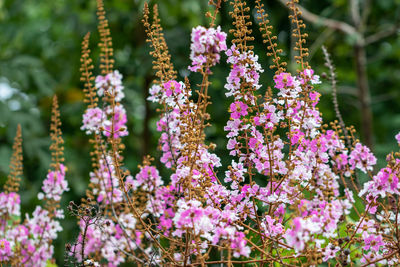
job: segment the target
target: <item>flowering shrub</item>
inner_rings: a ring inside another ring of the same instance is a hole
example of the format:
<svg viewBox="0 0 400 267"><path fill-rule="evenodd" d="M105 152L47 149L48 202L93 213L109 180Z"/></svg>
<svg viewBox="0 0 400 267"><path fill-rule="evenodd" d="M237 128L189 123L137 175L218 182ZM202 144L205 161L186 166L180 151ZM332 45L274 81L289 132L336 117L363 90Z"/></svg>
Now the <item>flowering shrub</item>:
<svg viewBox="0 0 400 267"><path fill-rule="evenodd" d="M151 23L149 6L145 4L143 21L152 50L156 78L149 91L148 100L158 104L161 112L156 128L160 133L159 146L162 153L160 160L169 171L170 177L161 177L150 156L145 157L136 174L132 175L124 166L122 138L128 135L126 111L123 106L124 92L121 74L114 67L112 44L103 4L98 0L101 74L94 76L89 47L89 33L85 36L82 46L81 72L87 106L81 129L88 135L93 146L92 159L93 166L86 198L79 205L71 202L67 209L79 219L80 233L75 243L66 245L66 256L73 264L88 266L116 266L125 262L133 262L138 265L177 266L252 264L284 266L315 266L325 262L339 266L395 266L399 264L400 250L398 225L399 193L399 152L387 155L387 166L379 170L373 168L377 161L371 150L356 139L354 129L336 121L326 126L317 107L320 96L317 90L321 81L306 60L307 55L305 27L294 0L288 2L298 56L294 57L298 67L296 73L289 73L283 60L262 4L256 0L257 19L275 74L268 86L260 83L263 68L251 45L253 41L249 9L243 0L231 0L233 25L230 36L214 24L223 0L209 2L214 9L206 14L211 21L208 27L198 26L192 32L189 70L203 79L193 90L189 78L179 81L171 60L155 4ZM61 229L56 219L63 216L57 205L63 192L68 190L62 156L58 117L55 110L52 129L54 164L43 185L39 198L46 200L45 208L37 207L31 220L29 216L20 224L19 198L17 187L20 168L20 131L17 135L15 149L16 166L0 196L1 210L0 261L15 264L45 264L51 258L52 250L51 242ZM223 59L231 66L224 88L230 102L226 124L227 152L231 157L231 163L223 173L220 157L213 152L216 145L207 143L205 132L210 116L208 112L211 69ZM357 177L360 172L370 176L370 181L361 186ZM265 94L259 93L264 86Z"/></svg>
<svg viewBox="0 0 400 267"><path fill-rule="evenodd" d="M69 190L67 182L65 178L67 168L62 164L63 160L63 140L61 136L60 123L58 110L57 97L53 98L53 112L51 128L51 134L52 144L50 148L52 152L52 163L46 178L43 182L42 191L38 195L38 199L43 200L44 206L37 206L31 216L26 213L25 218L21 217L20 206L20 195L18 194L20 178L22 174L22 143L21 128L18 127L14 143L14 151L11 162L11 172L4 186L4 192L0 192L0 263L9 263L13 266L48 266L52 261L54 247L51 242L56 239L58 234L62 229L59 220L64 218L64 212L59 206L62 194Z"/></svg>

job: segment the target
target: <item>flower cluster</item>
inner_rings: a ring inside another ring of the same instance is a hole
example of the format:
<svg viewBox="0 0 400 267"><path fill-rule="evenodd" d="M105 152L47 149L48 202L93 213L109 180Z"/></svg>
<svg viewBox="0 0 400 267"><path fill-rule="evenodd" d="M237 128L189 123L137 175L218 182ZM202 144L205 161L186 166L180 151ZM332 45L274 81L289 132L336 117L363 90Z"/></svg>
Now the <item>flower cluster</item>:
<svg viewBox="0 0 400 267"><path fill-rule="evenodd" d="M136 221L132 214L121 214L115 224L112 220L100 221L94 223L90 223L87 225L82 219L80 222L80 227L86 229L86 234L84 238L81 234L78 239L78 243L72 250L81 252L84 243L84 256L90 255L98 252L101 256L109 262L109 266L116 266L126 261L123 252L124 250L135 249L137 248L137 244L140 244L140 239L141 233L135 230ZM80 262L82 260L82 254L77 252L76 256ZM82 242L85 237L85 243ZM129 238L133 236L133 239Z"/></svg>
<svg viewBox="0 0 400 267"><path fill-rule="evenodd" d="M190 58L192 61L192 66L188 67L191 71L196 72L202 69L206 66L209 68L219 63L220 59L220 52L227 50L226 41L226 33L221 30L220 25L216 28L209 28L207 29L201 26L197 26L196 28L193 28L191 36L191 51Z"/></svg>
<svg viewBox="0 0 400 267"><path fill-rule="evenodd" d="M232 64L232 67L228 77L227 78L227 83L225 84L225 88L228 92L226 94L227 97L234 96L235 100L239 100L243 98L246 101L250 99L253 105L254 103L255 105L253 97L254 97L251 93L241 94L239 93L241 84L246 83L250 84L254 90L258 90L261 86L259 83L260 73L264 72L261 66L258 62L258 56L252 51L240 52L238 48L233 44L226 52L227 57L228 55L227 63Z"/></svg>
<svg viewBox="0 0 400 267"><path fill-rule="evenodd" d="M162 152L161 162L168 168L171 168L175 163L181 148L181 144L179 139L180 135L180 126L181 122L179 108L187 102L187 98L191 96L191 91L186 90L185 83L172 80L162 84L161 86L157 84L152 86L148 100L157 103L167 105L167 109L160 119L157 123L157 130L162 133L159 142Z"/></svg>
<svg viewBox="0 0 400 267"><path fill-rule="evenodd" d="M88 135L94 133L98 134L101 132L107 137L113 136L114 139L128 135L127 126L126 128L127 118L126 111L123 106L119 103L125 96L123 90L124 88L122 84L122 75L116 70L104 76L100 75L96 77L95 84L97 91L97 95L106 99L114 101L114 104L105 105L103 109L96 107L88 108L83 115L83 124L80 130L84 130Z"/></svg>
<svg viewBox="0 0 400 267"><path fill-rule="evenodd" d="M366 195L366 209L371 213L379 212L377 196L398 195L397 160L374 176L372 181L365 184L364 189L358 189L354 180L357 173L362 172L369 175L376 163L376 158L368 148L355 139L347 145L338 125L332 123L332 129L326 129L317 106L321 95L314 87L321 83L320 79L307 64L294 75L288 72L278 62L280 58L274 58L276 73L272 81L275 91L269 90L261 104L256 91L261 88L260 76L263 72L257 56L246 44L246 37L240 37L252 32L245 28L240 33L238 28L248 25L237 19L240 15L235 14L235 41L226 52L231 69L225 85L227 97L233 97L229 110L230 115L225 128L229 153L233 158L224 176L219 177L216 170L222 165L218 156L210 152L201 134L197 135L197 124L202 122L203 114L200 108L205 98L203 87L198 102L192 101L188 82L182 83L172 79L161 80L150 89L150 100L166 107L157 125L161 132L160 147L163 153L160 161L172 170L169 183L165 186L161 183L158 171L153 167L141 168L133 187L137 191L148 191L145 215L154 214L158 236L174 242L176 249L170 260L180 264L195 262L199 264L207 262L207 251L214 246L227 249L230 256L249 258L256 261L257 257L265 257L281 264L300 264L302 258L315 265L323 261L338 261L343 265L353 262L361 263L376 262L393 264L397 259L383 259L391 251L382 233L388 232L389 222L381 229L371 219L361 216L351 225L349 216L354 210L356 201L352 189L360 190L359 198ZM213 66L221 58L206 53L205 43L212 43L205 28L197 26L192 33L191 71L200 71L208 61ZM367 252L364 256L350 255L350 248ZM388 218L383 209L377 218L382 221ZM289 255L299 259L284 260L277 255ZM159 186L143 189L149 178L153 180L150 184ZM225 263L224 256L220 256L221 263ZM270 44L268 49L273 49L276 45ZM359 243L361 236L366 241ZM264 181L262 185L254 181ZM224 50L213 49L218 53ZM257 241L251 238L256 235Z"/></svg>
<svg viewBox="0 0 400 267"><path fill-rule="evenodd" d="M5 239L1 239L0 242L0 261L8 261L12 255L12 251L11 249L10 242Z"/></svg>
<svg viewBox="0 0 400 267"><path fill-rule="evenodd" d="M43 193L39 193L38 196L39 200L44 198L48 199L52 199L56 201L60 201L61 197L64 192L69 190L68 186L68 182L65 179L66 168L63 164L59 164L59 170L51 171L48 173L47 178L43 181L43 185L42 187Z"/></svg>
<svg viewBox="0 0 400 267"><path fill-rule="evenodd" d="M0 217L8 217L5 215L12 216L20 216L20 196L18 193L12 192L8 193L2 192L0 194ZM1 225L6 225L2 223Z"/></svg>
<svg viewBox="0 0 400 267"><path fill-rule="evenodd" d="M255 0L260 26L275 72L264 95L260 95L262 68L253 49L248 9L243 1L234 1L231 15L234 20L233 39L229 49L226 44L227 34L214 24L221 2L209 1L216 8L209 28L199 26L193 29L189 70L201 73L202 82L194 87L188 77L180 82L172 65L155 6L153 25L149 23L149 9L145 4L144 25L152 46L157 78L149 90L148 100L160 106L161 113L156 125L159 132L160 163L167 168L163 172L150 156L146 156L136 172L130 172L124 165L122 137L128 135L126 112L121 102L124 97L121 73L114 69L110 34L102 5L99 0L101 74L95 78L87 70L93 69L88 58L88 35L83 43L82 68L88 107L83 116L82 130L91 136L93 168L86 197L79 206L71 202L68 210L79 219L80 232L75 243L67 247L68 253L75 263L92 266L117 266L131 261L140 266L194 266L247 264L290 266L316 266L325 262L330 266L399 266L400 152L389 153L385 167L376 170L377 159L369 148L356 139L354 129L337 122L325 125L318 107L320 78L306 60L305 36L295 0L289 1L296 45L298 69L295 73L289 72L279 56L280 52L259 0ZM63 218L63 211L57 207L62 195L69 188L65 178L66 168L58 157L63 149L57 149L58 153L53 153L54 162L38 197L46 201L44 208L40 206L21 223L20 198L16 191L8 190L0 194L0 262L30 266L45 266L53 255L52 241L62 229L57 219ZM225 130L227 155L230 165L222 166L223 160L213 152L216 145L207 141L206 128L211 115L206 112L210 97L212 68L223 59L224 50L230 70L224 87L230 102ZM52 136L56 148L63 142ZM400 145L400 133L395 138ZM370 178L360 186L360 181Z"/></svg>
<svg viewBox="0 0 400 267"><path fill-rule="evenodd" d="M351 152L348 159L350 166L350 167L353 171L355 168L359 169L365 173L372 170L374 165L376 164L376 157L370 152L369 148L359 143L357 143L354 148Z"/></svg>
<svg viewBox="0 0 400 267"><path fill-rule="evenodd" d="M68 184L65 178L67 168L61 163L63 160L63 141L61 135L57 97L53 98L52 120L50 130L50 134L52 141L50 148L52 152L52 163L46 178L43 182L42 191L38 194L38 198L44 200L43 206L37 205L31 216L27 213L21 218L20 196L18 192L18 184L20 180L18 176L22 175L22 151L21 146L22 142L20 126L18 129L14 144L14 152L11 161L10 167L11 171L5 186L5 192L0 192L0 265L7 264L14 266L46 266L53 261L53 255L54 249L53 242L62 228L59 220L64 218L63 209L60 209L59 203L64 192L69 191Z"/></svg>
<svg viewBox="0 0 400 267"><path fill-rule="evenodd" d="M81 126L81 130L85 130L87 135L88 134L94 133L98 133L100 132L100 128L105 120L105 115L103 111L99 108L95 107L97 108L91 108L87 109L83 115L83 125Z"/></svg>
<svg viewBox="0 0 400 267"><path fill-rule="evenodd" d="M124 86L123 88L122 81L122 75L118 72L120 71L115 70L114 72L109 73L104 76L100 75L96 77L95 84L99 96L112 96L113 98L116 102L120 102L125 96L123 92Z"/></svg>
<svg viewBox="0 0 400 267"><path fill-rule="evenodd" d="M15 264L27 266L46 266L48 261L53 257L54 248L52 242L57 238L58 232L62 232L62 228L58 220L64 218L63 209L54 209L50 207L45 209L40 206L37 206L31 217L27 213L24 221L20 223L20 202L19 195L13 191L7 194L1 193L1 199L5 205L0 214L1 229L0 240L0 262L11 262ZM65 174L65 167L63 167L62 176L60 171L50 171L48 177L43 183L43 191L37 195L39 199L44 198L48 201L52 201L53 205L59 201L63 193L68 190L67 182L63 179ZM54 180L54 176L58 176L57 180Z"/></svg>

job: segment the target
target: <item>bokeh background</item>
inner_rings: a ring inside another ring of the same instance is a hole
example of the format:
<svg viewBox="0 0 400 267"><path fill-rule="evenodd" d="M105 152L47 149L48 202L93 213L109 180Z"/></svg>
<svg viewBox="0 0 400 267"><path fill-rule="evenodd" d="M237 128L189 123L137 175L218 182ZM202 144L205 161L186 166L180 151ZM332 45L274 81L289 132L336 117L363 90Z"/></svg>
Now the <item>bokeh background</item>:
<svg viewBox="0 0 400 267"><path fill-rule="evenodd" d="M70 190L63 199L64 206L71 200L79 201L87 186L90 166L88 137L80 131L81 115L85 108L79 74L80 47L83 36L92 31L91 44L95 64L98 51L96 44L98 38L95 0L55 0L49 1L27 0L0 0L0 187L8 174L12 143L17 124L21 124L23 132L24 175L21 187L22 212L31 212L38 203L36 196L46 175L50 160L49 147L49 129L51 97L57 93L61 107L62 130L65 141L65 154ZM320 45L327 47L337 68L339 105L346 124L353 125L360 131L359 138L370 145L382 164L386 154L397 148L394 136L400 129L400 35L398 29L400 25L400 0L359 1L335 0L320 1L314 0L303 0L300 4L310 12L319 16L311 22L306 21L309 36L307 45L310 49L309 61L318 74L327 72ZM155 130L155 123L158 117L155 106L145 101L148 88L153 78L149 48L141 22L144 0L104 0L114 43L116 66L124 76L125 94L124 104L128 113L130 135L124 139L126 146L126 165L134 173L144 155L149 154L157 159L161 155L157 150L158 134ZM207 0L160 0L149 2L159 4L160 16L172 57L180 78L188 75L190 36L192 27L209 23L204 15L207 9ZM226 144L223 128L228 116L227 108L229 103L225 97L224 85L229 68L224 63L214 68L210 93L213 103L209 108L212 126L207 129L208 139L218 145L216 152L226 164L230 162L225 149ZM284 49L283 58L290 61L294 54L288 12L279 0L263 0L280 45ZM65 242L73 242L77 234L76 220L67 214L63 226L65 230L55 244L57 262L62 263ZM265 70L262 79L265 88L272 84L272 72L267 68L271 60L265 56L265 49L257 26L254 22L255 49ZM322 94L320 108L327 123L335 119L329 82L325 80L318 89ZM360 60L359 48L366 60L360 67L366 71L363 77L369 83L370 99L367 108L361 109L359 90L360 69L357 70L357 55ZM217 21L226 33L232 25L229 15L230 6L226 2ZM362 131L368 111L372 113L371 129ZM354 31L343 32L338 28L338 21L350 26ZM193 84L200 81L197 74L189 74ZM327 27L325 18L333 19L334 24ZM167 180L168 172L163 170L162 173ZM253 1L249 1L254 16ZM296 67L289 64L291 71Z"/></svg>

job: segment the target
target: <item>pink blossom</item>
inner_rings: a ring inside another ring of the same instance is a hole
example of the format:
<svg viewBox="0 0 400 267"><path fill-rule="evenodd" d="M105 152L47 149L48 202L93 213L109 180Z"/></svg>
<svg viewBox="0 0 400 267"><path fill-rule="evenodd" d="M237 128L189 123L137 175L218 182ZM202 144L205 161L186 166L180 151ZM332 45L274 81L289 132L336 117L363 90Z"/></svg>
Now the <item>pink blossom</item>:
<svg viewBox="0 0 400 267"><path fill-rule="evenodd" d="M207 29L201 26L192 29L191 40L191 51L190 58L192 61L192 66L189 67L190 70L194 72L201 70L206 64L209 59L209 67L213 66L219 62L220 58L220 52L227 50L226 41L226 33L222 32L220 26L217 27L217 29L213 28L209 28Z"/></svg>
<svg viewBox="0 0 400 267"><path fill-rule="evenodd" d="M172 80L163 84L163 86L165 90L165 94L168 98L169 97L173 95L176 95L180 93L182 93L182 85L174 80Z"/></svg>
<svg viewBox="0 0 400 267"><path fill-rule="evenodd" d="M378 235L374 235L372 234L365 238L364 237L364 242L365 246L362 248L365 250L370 250L377 252L379 251L380 247L384 246L384 242L383 241L382 236Z"/></svg>
<svg viewBox="0 0 400 267"><path fill-rule="evenodd" d="M304 69L303 73L305 77L305 79L302 78L300 79L303 84L308 82L309 80L311 83L312 84L319 84L321 83L320 78L318 75L314 75L314 70L312 69Z"/></svg>
<svg viewBox="0 0 400 267"><path fill-rule="evenodd" d="M240 232L236 232L236 234L234 238L231 242L231 247L233 250L233 256L236 257L244 256L245 257L249 257L251 251L249 247L247 246L246 245L247 242L246 242L244 233Z"/></svg>
<svg viewBox="0 0 400 267"><path fill-rule="evenodd" d="M280 235L284 233L284 228L282 224L278 222L273 218L271 216L267 215L265 218L264 222L262 224L263 227L265 227L266 232L270 235L274 237L275 236Z"/></svg>
<svg viewBox="0 0 400 267"><path fill-rule="evenodd" d="M351 152L349 156L349 161L350 167L353 171L355 168L359 169L365 173L368 171L371 171L373 167L376 163L376 157L373 155L368 147L364 146L361 143L357 143L354 148Z"/></svg>
<svg viewBox="0 0 400 267"><path fill-rule="evenodd" d="M9 241L8 241L5 239L0 239L0 261L8 261L12 255L13 254L11 248Z"/></svg>
<svg viewBox="0 0 400 267"><path fill-rule="evenodd" d="M372 181L369 181L364 184L364 188L360 191L359 195L361 196L367 194L367 200L376 200L377 196L384 198L388 194L399 194L399 190L400 186L399 181L398 174L397 170L395 171L388 167L382 169L373 177Z"/></svg>
<svg viewBox="0 0 400 267"><path fill-rule="evenodd" d="M304 231L303 224L301 218L297 217L293 220L293 227L287 230L285 234L285 238L289 246L293 246L294 247L296 251L300 251L304 249L305 247L305 238L303 238L303 229Z"/></svg>
<svg viewBox="0 0 400 267"><path fill-rule="evenodd" d="M327 246L326 246L325 250L323 256L324 254L323 260L324 262L328 262L328 260L336 257L336 253L340 250L340 247L327 244L329 245Z"/></svg>
<svg viewBox="0 0 400 267"><path fill-rule="evenodd" d="M291 145L295 145L296 144L300 141L301 143L301 139L306 135L302 132L298 130L294 131L290 137Z"/></svg>
<svg viewBox="0 0 400 267"><path fill-rule="evenodd" d="M396 140L399 145L400 145L400 131L395 137Z"/></svg>
<svg viewBox="0 0 400 267"><path fill-rule="evenodd" d="M163 182L160 176L158 171L155 167L151 166L143 166L140 170L135 177L136 178L134 182L133 183L133 187L135 191L139 186L142 190L148 191L152 191L163 185Z"/></svg>
<svg viewBox="0 0 400 267"><path fill-rule="evenodd" d="M238 119L242 117L240 116L245 116L248 114L247 110L248 106L245 103L238 101L233 103L230 105L231 117L234 119Z"/></svg>
<svg viewBox="0 0 400 267"><path fill-rule="evenodd" d="M289 87L295 86L295 79L290 73L282 72L274 77L275 86L277 89L281 89Z"/></svg>
<svg viewBox="0 0 400 267"><path fill-rule="evenodd" d="M113 131L113 139L129 135L128 134L128 132L126 124L127 122L127 117L126 112L123 106L121 105L116 105L114 109L113 109L109 106L106 110L106 114L111 117L114 112L114 114L113 118L107 119L109 120L104 121L104 132L103 132L105 136L110 137Z"/></svg>
<svg viewBox="0 0 400 267"><path fill-rule="evenodd" d="M102 124L105 119L105 115L103 111L99 108L90 108L85 111L85 112L83 116L83 125L81 126L81 130L85 130L86 134L99 133L99 130L102 125Z"/></svg>
<svg viewBox="0 0 400 267"><path fill-rule="evenodd" d="M61 196L65 191L69 191L68 184L69 183L65 180L65 176L66 168L63 164L59 164L59 170L49 172L46 179L43 182L42 191L43 189L44 195L43 193L39 193L38 198L41 199L45 198L48 199L53 199L56 201L60 201L61 197Z"/></svg>
<svg viewBox="0 0 400 267"><path fill-rule="evenodd" d="M12 192L8 193L0 192L0 217L3 216L7 217L10 216L20 216L20 204L21 202L19 194Z"/></svg>
<svg viewBox="0 0 400 267"><path fill-rule="evenodd" d="M320 96L321 96L321 94L315 91L311 91L309 94L310 99L312 102L312 106L314 107L318 104Z"/></svg>
<svg viewBox="0 0 400 267"><path fill-rule="evenodd" d="M258 62L258 56L252 51L244 52L240 52L234 44L225 52L228 57L227 62L233 65L227 79L227 83L225 84L225 88L228 92L226 94L227 97L234 96L235 100L240 100L243 96L240 92L240 85L244 82L251 86L257 91L261 86L259 83L260 74L264 71L261 66ZM253 96L250 94L245 96L247 99L244 100L250 100L253 104L254 102Z"/></svg>
<svg viewBox="0 0 400 267"><path fill-rule="evenodd" d="M95 81L95 85L97 89L97 92L99 96L103 96L105 92L106 92L115 98L115 101L120 102L124 97L125 96L123 92L122 77L122 76L117 69L115 71L108 74L104 76L100 75L96 77Z"/></svg>

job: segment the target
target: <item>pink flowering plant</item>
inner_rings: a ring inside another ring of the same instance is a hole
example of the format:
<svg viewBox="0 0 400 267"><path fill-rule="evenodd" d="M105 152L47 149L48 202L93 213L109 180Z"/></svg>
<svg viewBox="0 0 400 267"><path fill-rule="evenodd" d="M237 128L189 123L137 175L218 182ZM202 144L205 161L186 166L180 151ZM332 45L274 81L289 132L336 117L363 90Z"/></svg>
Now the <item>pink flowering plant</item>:
<svg viewBox="0 0 400 267"><path fill-rule="evenodd" d="M51 127L51 136L52 142L50 149L52 152L52 163L47 175L43 182L38 198L43 202L42 206L37 205L32 215L27 214L21 215L19 188L20 178L22 174L22 143L21 128L18 127L14 145L14 152L11 161L11 172L4 186L4 192L0 192L0 264L7 263L13 266L47 266L54 263L53 255L54 251L54 247L52 243L57 237L62 228L60 222L64 217L64 212L59 204L63 193L69 190L68 183L65 178L67 168L63 164L63 141L61 134L57 98L53 98L53 111Z"/></svg>
<svg viewBox="0 0 400 267"><path fill-rule="evenodd" d="M230 0L233 27L228 34L215 24L223 0L209 1L211 10L205 14L210 20L209 26L198 26L192 29L189 71L201 78L201 84L193 85L187 76L180 81L173 66L155 5L151 21L149 6L145 3L143 20L154 61L155 80L149 90L148 100L159 105L160 116L156 126L160 133L159 146L161 153L159 160L168 171L169 177L162 177L151 156L147 156L134 174L124 166L123 138L129 134L126 112L123 105L124 97L123 75L114 68L112 42L102 1L98 0L100 47L100 75L94 75L89 46L90 34L86 35L82 44L81 70L87 108L83 115L81 130L87 134L92 145L92 170L86 196L80 203L70 202L68 210L78 218L79 234L75 242L66 246L66 260L77 266L117 266L127 262L142 266L203 266L217 264L229 266L250 264L264 266L317 266L325 263L329 266L398 266L400 261L399 204L400 187L399 180L400 154L394 151L387 156L385 168L376 168L377 159L371 151L356 138L354 128L345 126L337 109L338 120L326 125L318 108L320 78L307 62L306 33L295 0L288 1L295 45L297 70L293 73L287 69L261 1L255 0L256 16L268 56L272 58L271 68L275 72L268 85L260 82L264 64L253 50L250 11L244 0ZM63 213L58 206L62 193L68 190L62 156L58 116L56 111L53 121L53 164L38 196L45 201L44 207L37 207L32 216L21 221L17 183L20 169L20 132L16 139L13 171L0 198L0 262L30 266L45 266L51 261L53 249L51 243L61 229L57 219L62 219ZM216 145L207 141L205 130L210 124L207 108L210 103L211 77L215 66L223 60L231 67L223 89L229 103L225 128L226 153L230 158L229 166L222 166L220 155L213 153ZM334 74L329 55L325 52L333 86ZM360 186L359 174L369 177L369 181ZM400 133L395 137L400 146Z"/></svg>

